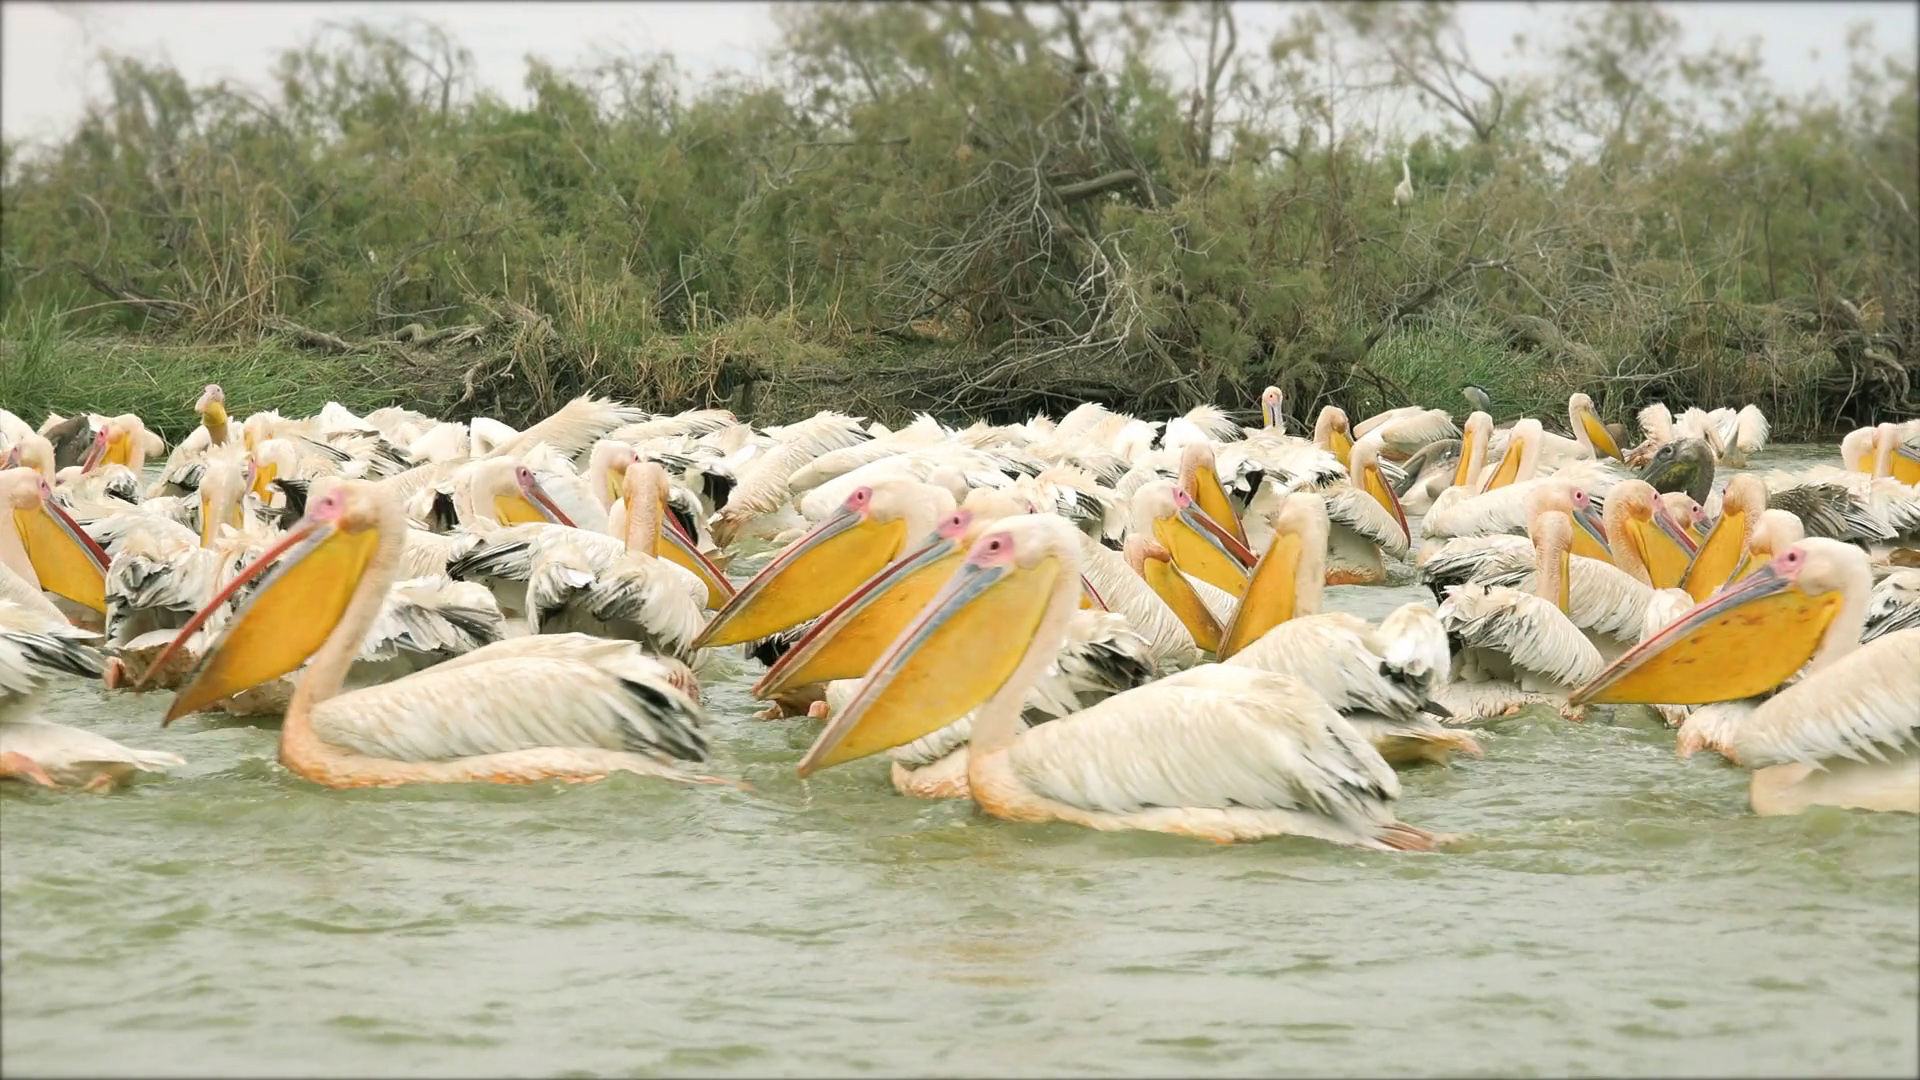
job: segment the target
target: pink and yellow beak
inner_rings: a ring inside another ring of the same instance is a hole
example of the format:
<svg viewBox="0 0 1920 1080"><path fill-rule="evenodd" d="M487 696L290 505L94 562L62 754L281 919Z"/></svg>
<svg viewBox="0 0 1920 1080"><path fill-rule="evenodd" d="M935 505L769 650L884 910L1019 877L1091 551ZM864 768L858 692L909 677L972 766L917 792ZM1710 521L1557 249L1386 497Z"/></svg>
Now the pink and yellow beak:
<svg viewBox="0 0 1920 1080"><path fill-rule="evenodd" d="M557 505L541 484L531 468L520 464L515 470L517 492L494 496L495 518L503 525L514 525L532 523L553 523L571 527L575 524Z"/></svg>
<svg viewBox="0 0 1920 1080"><path fill-rule="evenodd" d="M1572 510L1570 517L1574 526L1570 554L1611 562L1612 556L1605 535L1603 518L1593 505L1591 497L1582 489L1576 488L1569 494Z"/></svg>
<svg viewBox="0 0 1920 1080"><path fill-rule="evenodd" d="M33 478L38 485L40 498L37 505L14 510L12 523L42 588L102 614L106 611L104 577L110 561L106 553L54 500L49 485L36 473Z"/></svg>
<svg viewBox="0 0 1920 1080"><path fill-rule="evenodd" d="M191 681L176 694L162 724L299 667L327 638L343 616L379 544L376 528L349 528L342 520L345 494L337 488L318 500L287 536L242 571L189 622L147 670L147 676L162 669L208 619L245 584L265 574L260 586L201 660Z"/></svg>
<svg viewBox="0 0 1920 1080"><path fill-rule="evenodd" d="M89 450L82 462L81 469L82 474L90 473L101 465L106 462L109 443L108 433L104 427L95 431Z"/></svg>
<svg viewBox="0 0 1920 1080"><path fill-rule="evenodd" d="M885 750L938 730L990 699L1018 669L1046 613L1064 569L1058 557L1046 554L1029 567L1018 564L1009 534L991 530L977 542L946 583L888 647L865 676L848 706L829 721L798 766L799 775Z"/></svg>
<svg viewBox="0 0 1920 1080"><path fill-rule="evenodd" d="M1209 461L1195 468L1188 494L1203 513L1244 548L1246 539L1239 517L1219 480L1213 464Z"/></svg>
<svg viewBox="0 0 1920 1080"><path fill-rule="evenodd" d="M838 510L787 548L735 593L691 645L695 648L722 646L756 640L822 614L882 570L900 554L906 542L907 522L902 518L881 522L871 514L872 487L862 487L853 492Z"/></svg>
<svg viewBox="0 0 1920 1080"><path fill-rule="evenodd" d="M836 679L856 678L868 671L890 643L925 606L952 575L964 556L962 543L974 515L964 508L943 520L933 534L908 551L825 613L801 640L768 669L752 689L753 697L768 701L791 688Z"/></svg>
<svg viewBox="0 0 1920 1080"><path fill-rule="evenodd" d="M1237 597L1245 596L1249 570L1258 561L1245 546L1199 508L1185 491L1175 489L1176 510L1173 514L1153 520L1153 536L1170 554L1180 569Z"/></svg>
<svg viewBox="0 0 1920 1080"><path fill-rule="evenodd" d="M1660 632L1621 656L1598 677L1569 696L1572 703L1656 703L1694 705L1747 698L1771 691L1806 665L1844 602L1839 589L1812 596L1798 587L1799 572L1808 555L1799 547L1788 549L1764 567L1698 605Z"/></svg>

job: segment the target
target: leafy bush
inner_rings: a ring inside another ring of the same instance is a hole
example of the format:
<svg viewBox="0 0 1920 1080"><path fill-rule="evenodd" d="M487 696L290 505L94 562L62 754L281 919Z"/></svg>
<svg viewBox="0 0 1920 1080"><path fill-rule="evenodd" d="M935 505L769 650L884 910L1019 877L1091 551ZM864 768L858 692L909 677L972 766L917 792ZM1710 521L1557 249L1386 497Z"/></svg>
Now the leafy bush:
<svg viewBox="0 0 1920 1080"><path fill-rule="evenodd" d="M584 390L617 393L658 409L719 402L762 416L852 402L889 419L914 408L1004 417L1093 397L1132 411L1178 410L1208 399L1247 410L1263 385L1280 384L1299 420L1330 399L1358 414L1411 400L1457 408L1459 382L1486 384L1503 409L1557 415L1571 389L1587 389L1613 419L1656 397L1677 405L1759 403L1787 438L1913 413L1920 335L1920 113L1913 63L1876 57L1858 34L1845 101L1784 97L1742 51L1682 52L1677 25L1658 7L1636 3L1556 10L1555 80L1486 76L1455 33L1451 6L1359 4L1306 8L1269 43L1242 41L1227 4L1018 6L936 3L785 5L775 75L686 87L668 57L612 58L570 73L530 60L524 108L472 90L471 59L437 27L334 29L280 58L276 89L262 99L227 85L190 86L171 68L108 55L110 93L64 141L0 154L1 399L18 412L113 398L183 423L176 398L212 378L255 379L259 400L295 402L325 381L362 404L396 398L523 421ZM1445 123L1408 145L1369 125L1378 86L1414 93ZM1153 62L1177 36L1203 61L1184 83ZM146 373L116 385L113 365ZM1414 197L1397 204L1403 165Z"/></svg>

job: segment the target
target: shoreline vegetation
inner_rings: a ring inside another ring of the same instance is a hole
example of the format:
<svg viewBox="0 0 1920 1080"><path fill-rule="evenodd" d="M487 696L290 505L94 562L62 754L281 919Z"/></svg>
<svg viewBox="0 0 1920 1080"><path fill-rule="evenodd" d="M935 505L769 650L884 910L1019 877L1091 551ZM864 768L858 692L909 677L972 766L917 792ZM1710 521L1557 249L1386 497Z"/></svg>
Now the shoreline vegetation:
<svg viewBox="0 0 1920 1080"><path fill-rule="evenodd" d="M777 6L781 40L764 74L687 84L668 56L610 56L568 72L528 59L525 106L474 90L471 59L449 30L427 24L332 27L280 58L271 90L188 84L170 66L103 54L110 92L64 140L0 151L0 403L36 424L49 411L134 411L170 439L186 433L200 386L219 381L239 412L410 404L434 415L490 414L519 425L586 391L665 411L717 403L758 422L834 408L896 423L915 412L1009 420L1094 399L1121 411L1160 416L1212 401L1252 419L1261 387L1280 385L1296 427L1326 400L1357 416L1411 402L1462 410L1461 384L1487 387L1501 416L1560 416L1571 391L1587 390L1610 421L1651 403L1761 406L1780 440L1811 439L1920 412L1920 97L1912 57L1884 55L1863 31L1849 37L1850 82L1838 102L1768 83L1751 47L1690 49L1665 9L1637 3L1547 9L1553 78L1492 74L1466 47L1445 4L1305 6L1269 41L1242 32L1228 4L1074 6L939 4ZM1379 128L1380 100L1398 93L1437 123L1413 139ZM1186 47L1192 75L1156 65Z"/></svg>

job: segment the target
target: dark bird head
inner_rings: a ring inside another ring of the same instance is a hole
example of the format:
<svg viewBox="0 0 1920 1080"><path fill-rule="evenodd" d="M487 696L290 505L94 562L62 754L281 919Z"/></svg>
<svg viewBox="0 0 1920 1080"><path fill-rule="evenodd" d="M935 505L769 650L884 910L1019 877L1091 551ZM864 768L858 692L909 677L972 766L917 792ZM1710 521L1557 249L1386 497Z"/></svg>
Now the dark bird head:
<svg viewBox="0 0 1920 1080"><path fill-rule="evenodd" d="M1715 472L1715 456L1710 446L1703 439L1685 438L1671 441L1661 446L1639 476L1659 493L1684 492L1698 503L1704 503L1711 488Z"/></svg>
<svg viewBox="0 0 1920 1080"><path fill-rule="evenodd" d="M1485 389L1475 384L1468 383L1461 388L1461 393L1471 405L1472 410L1486 412L1491 416L1493 412L1490 396Z"/></svg>

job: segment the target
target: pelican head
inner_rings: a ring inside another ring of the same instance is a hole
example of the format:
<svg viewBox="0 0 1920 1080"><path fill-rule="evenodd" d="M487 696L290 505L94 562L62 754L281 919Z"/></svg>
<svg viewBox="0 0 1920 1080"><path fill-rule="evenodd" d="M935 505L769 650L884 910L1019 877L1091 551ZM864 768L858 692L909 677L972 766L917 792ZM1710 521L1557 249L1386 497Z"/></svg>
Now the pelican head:
<svg viewBox="0 0 1920 1080"><path fill-rule="evenodd" d="M1349 470L1353 485L1371 496L1395 518L1404 535L1411 535L1399 500L1385 479L1379 464L1379 453L1383 443L1375 432L1353 444L1349 460Z"/></svg>
<svg viewBox="0 0 1920 1080"><path fill-rule="evenodd" d="M108 429L104 425L94 429L89 447L79 467L81 475L89 473L105 463L110 439Z"/></svg>
<svg viewBox="0 0 1920 1080"><path fill-rule="evenodd" d="M1532 478L1536 470L1539 451L1544 432L1540 422L1532 418L1523 418L1515 423L1509 433L1505 452L1499 465L1488 478L1481 492L1488 492L1513 483Z"/></svg>
<svg viewBox="0 0 1920 1080"><path fill-rule="evenodd" d="M1338 407L1330 404L1323 406L1316 420L1313 441L1314 445L1331 453L1345 467L1348 463L1348 457L1353 443L1347 414Z"/></svg>
<svg viewBox="0 0 1920 1080"><path fill-rule="evenodd" d="M1854 429L1840 440L1840 449L1844 469L1848 471L1872 473L1877 440L1877 428L1869 426Z"/></svg>
<svg viewBox="0 0 1920 1080"><path fill-rule="evenodd" d="M1575 392L1569 398L1569 420L1571 429L1578 440L1589 445L1596 457L1603 454L1621 461L1623 456L1612 434L1602 422L1590 397L1582 392Z"/></svg>
<svg viewBox="0 0 1920 1080"><path fill-rule="evenodd" d="M541 520L570 527L574 524L549 495L531 467L524 464L516 464L513 468L514 487L526 505L535 508Z"/></svg>
<svg viewBox="0 0 1920 1080"><path fill-rule="evenodd" d="M1484 464L1486 454L1493 430L1493 421L1486 411L1475 411L1467 418L1462 430L1462 439L1458 461L1451 486L1463 487L1473 483Z"/></svg>
<svg viewBox="0 0 1920 1080"><path fill-rule="evenodd" d="M932 532L822 615L801 639L779 658L752 688L753 697L769 701L789 689L813 683L861 677L954 572L963 557L968 540L989 522L977 521L971 511L963 508L941 519Z"/></svg>
<svg viewBox="0 0 1920 1080"><path fill-rule="evenodd" d="M1904 430L1914 426L1886 422L1876 426L1870 474L1875 478L1890 477L1901 484L1920 484L1920 453L1912 442L1903 438Z"/></svg>
<svg viewBox="0 0 1920 1080"><path fill-rule="evenodd" d="M591 484L594 496L604 509L609 509L614 501L621 498L627 472L636 460L636 452L631 444L611 439L602 439L594 444L589 459L588 475L599 480L598 484Z"/></svg>
<svg viewBox="0 0 1920 1080"><path fill-rule="evenodd" d="M1780 553L1805 538L1804 526L1798 516L1788 511L1770 508L1760 512L1748 544L1747 558L1744 566L1736 573L1736 580L1754 572Z"/></svg>
<svg viewBox="0 0 1920 1080"><path fill-rule="evenodd" d="M1021 693L1052 658L1050 649L1036 648L1036 641L1058 637L1075 609L1079 590L1075 582L1080 566L1078 529L1055 514L1017 516L996 521L976 539L951 577L873 664L846 707L832 718L798 766L800 775L897 746L941 728L1005 691ZM987 740L984 719L976 718L975 743Z"/></svg>
<svg viewBox="0 0 1920 1080"><path fill-rule="evenodd" d="M256 449L259 443L274 436L277 424L281 419L277 411L269 410L250 414L241 424L243 442L250 451Z"/></svg>
<svg viewBox="0 0 1920 1080"><path fill-rule="evenodd" d="M118 464L128 466L138 472L147 453L147 434L145 426L138 416L128 413L107 419L103 427L107 442L100 464Z"/></svg>
<svg viewBox="0 0 1920 1080"><path fill-rule="evenodd" d="M361 581L376 562L390 573L408 528L398 500L367 481L341 478L308 502L307 512L280 541L247 566L179 631L174 639L148 669L147 676L161 670L210 617L253 580L261 581L203 656L191 680L176 694L162 724L298 667L323 645L354 603L378 605L384 602L384 589L361 592ZM321 689L303 678L297 693L313 693Z"/></svg>
<svg viewBox="0 0 1920 1080"><path fill-rule="evenodd" d="M1212 445L1201 442L1187 443L1182 451L1178 486L1190 496L1205 514L1229 533L1244 546L1246 539L1240 520L1218 478Z"/></svg>
<svg viewBox="0 0 1920 1080"><path fill-rule="evenodd" d="M1284 432L1283 393L1277 386L1269 385L1263 390L1260 399L1263 427L1269 431Z"/></svg>
<svg viewBox="0 0 1920 1080"><path fill-rule="evenodd" d="M1469 383L1461 388L1462 395L1469 403L1473 410L1490 414L1492 405L1490 397L1486 390L1478 385Z"/></svg>
<svg viewBox="0 0 1920 1080"><path fill-rule="evenodd" d="M1309 492L1290 492L1272 518L1273 539L1251 573L1246 592L1222 636L1217 655L1222 661L1259 639L1267 630L1290 619L1319 612L1325 580L1325 560L1330 526L1323 497Z"/></svg>
<svg viewBox="0 0 1920 1080"><path fill-rule="evenodd" d="M32 467L51 482L56 473L56 456L51 442L44 436L31 432L24 432L8 450L4 463L0 463L0 468L11 468L22 466Z"/></svg>
<svg viewBox="0 0 1920 1080"><path fill-rule="evenodd" d="M657 462L649 460L635 462L631 460L632 449L628 446L629 463L621 467L621 498L627 507L627 549L662 558L692 572L707 587L707 607L719 609L734 597L734 589L722 570L706 556L668 508L670 481L665 469Z"/></svg>
<svg viewBox="0 0 1920 1080"><path fill-rule="evenodd" d="M1692 558L1692 542L1650 486L1640 480L1626 479L1616 483L1607 496L1603 519L1609 549L1619 567L1654 588L1676 587L1682 579Z"/></svg>
<svg viewBox="0 0 1920 1080"><path fill-rule="evenodd" d="M251 491L265 501L271 498L271 486L275 481L284 478L293 479L297 469L297 458L293 445L286 440L277 438L266 438L258 441L248 453L253 465Z"/></svg>
<svg viewBox="0 0 1920 1080"><path fill-rule="evenodd" d="M1132 505L1135 532L1153 537L1172 555L1175 565L1182 571L1238 597L1245 594L1248 572L1257 560L1254 554L1200 508L1189 495L1166 480L1146 482L1134 495Z"/></svg>
<svg viewBox="0 0 1920 1080"><path fill-rule="evenodd" d="M0 471L0 506L8 510L11 519L7 527L0 527L0 563L29 583L103 614L106 610L104 577L110 559L97 543L59 506L45 477L31 467L17 467Z"/></svg>
<svg viewBox="0 0 1920 1080"><path fill-rule="evenodd" d="M467 464L467 484L475 511L490 509L494 520L503 525L548 523L571 526L575 523L556 504L531 467L505 458L489 458Z"/></svg>
<svg viewBox="0 0 1920 1080"><path fill-rule="evenodd" d="M1680 525L1690 544L1690 550L1697 545L1697 540L1704 525L1706 514L1704 507L1684 492L1665 492L1659 494L1659 500L1673 519Z"/></svg>
<svg viewBox="0 0 1920 1080"><path fill-rule="evenodd" d="M1222 628L1188 581L1174 566L1172 555L1158 542L1141 533L1133 533L1126 538L1122 552L1129 566L1175 614L1199 648L1210 652L1219 649Z"/></svg>
<svg viewBox="0 0 1920 1080"><path fill-rule="evenodd" d="M1591 495L1584 487L1572 485L1566 488L1569 505L1565 508L1576 528L1572 550L1574 554L1606 561L1612 561L1603 518Z"/></svg>
<svg viewBox="0 0 1920 1080"><path fill-rule="evenodd" d="M957 509L951 493L943 488L903 478L882 480L855 489L833 513L785 549L734 595L693 642L693 648L721 646L756 640L822 614L894 560L912 539L927 535L939 520Z"/></svg>
<svg viewBox="0 0 1920 1080"><path fill-rule="evenodd" d="M1659 492L1684 491L1697 502L1703 502L1711 489L1716 465L1716 457L1711 447L1704 439L1682 438L1665 443L1657 449L1640 477Z"/></svg>
<svg viewBox="0 0 1920 1080"><path fill-rule="evenodd" d="M224 445L228 436L228 415L225 405L224 390L217 384L211 383L206 385L193 409L199 414L213 445Z"/></svg>
<svg viewBox="0 0 1920 1080"><path fill-rule="evenodd" d="M1572 703L1660 703L1694 705L1747 698L1772 690L1812 661L1829 659L1857 641L1872 580L1867 555L1857 547L1825 538L1807 538L1789 547L1754 573L1699 604L1658 633L1621 656L1598 677L1569 696Z"/></svg>
<svg viewBox="0 0 1920 1080"><path fill-rule="evenodd" d="M1767 494L1763 481L1749 474L1739 474L1731 477L1722 495L1721 515L1700 545L1680 586L1697 602L1738 576L1748 557L1749 546L1762 514L1766 511Z"/></svg>

